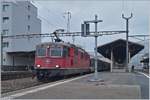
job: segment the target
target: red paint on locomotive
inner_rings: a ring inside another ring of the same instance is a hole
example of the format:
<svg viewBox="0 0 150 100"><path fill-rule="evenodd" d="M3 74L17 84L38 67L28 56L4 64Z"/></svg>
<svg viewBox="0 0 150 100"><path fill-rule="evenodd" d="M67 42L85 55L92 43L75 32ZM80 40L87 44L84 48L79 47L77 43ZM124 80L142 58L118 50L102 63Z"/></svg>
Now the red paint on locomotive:
<svg viewBox="0 0 150 100"><path fill-rule="evenodd" d="M36 50L35 65L36 69L90 69L90 57L88 53L84 50L81 48L71 44L65 43L45 43L38 45Z"/></svg>

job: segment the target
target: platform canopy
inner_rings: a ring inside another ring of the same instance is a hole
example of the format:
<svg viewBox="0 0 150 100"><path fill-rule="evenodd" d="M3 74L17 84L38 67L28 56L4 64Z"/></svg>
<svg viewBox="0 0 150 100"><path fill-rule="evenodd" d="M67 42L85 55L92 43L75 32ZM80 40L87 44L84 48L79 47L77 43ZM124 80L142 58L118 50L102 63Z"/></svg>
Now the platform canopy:
<svg viewBox="0 0 150 100"><path fill-rule="evenodd" d="M30 57L28 56L33 57L35 57L35 51L19 51L15 52L6 52L10 55L12 55L22 57Z"/></svg>
<svg viewBox="0 0 150 100"><path fill-rule="evenodd" d="M118 40L113 41L109 43L99 46L98 47L98 52L104 56L105 57L111 59L111 51L113 52L114 60L118 63L123 63L125 61L126 55L126 40L122 39L118 39ZM133 42L129 41L129 47L130 57L133 57L135 55L144 48L144 46Z"/></svg>

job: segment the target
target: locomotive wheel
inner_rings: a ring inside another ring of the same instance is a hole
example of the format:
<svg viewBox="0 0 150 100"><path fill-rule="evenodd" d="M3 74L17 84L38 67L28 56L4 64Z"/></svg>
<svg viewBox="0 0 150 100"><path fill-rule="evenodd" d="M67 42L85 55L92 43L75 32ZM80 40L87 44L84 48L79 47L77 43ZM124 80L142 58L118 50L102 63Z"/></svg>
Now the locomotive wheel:
<svg viewBox="0 0 150 100"><path fill-rule="evenodd" d="M43 77L39 75L37 75L37 80L39 81L43 81Z"/></svg>
<svg viewBox="0 0 150 100"><path fill-rule="evenodd" d="M42 73L37 73L37 80L40 82L42 82L46 80L44 74L43 73L41 74Z"/></svg>

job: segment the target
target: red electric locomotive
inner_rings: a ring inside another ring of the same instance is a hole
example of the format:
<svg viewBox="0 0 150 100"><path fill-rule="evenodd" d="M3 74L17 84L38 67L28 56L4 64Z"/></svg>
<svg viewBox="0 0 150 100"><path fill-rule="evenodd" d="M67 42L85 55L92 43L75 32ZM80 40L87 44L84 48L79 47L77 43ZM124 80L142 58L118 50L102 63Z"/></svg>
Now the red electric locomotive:
<svg viewBox="0 0 150 100"><path fill-rule="evenodd" d="M36 50L35 65L37 78L38 80L42 80L46 78L50 78L56 76L64 76L68 75L77 74L83 73L90 72L90 57L88 53L84 50L81 48L69 43L59 42L48 42L50 43L45 43L37 45Z"/></svg>

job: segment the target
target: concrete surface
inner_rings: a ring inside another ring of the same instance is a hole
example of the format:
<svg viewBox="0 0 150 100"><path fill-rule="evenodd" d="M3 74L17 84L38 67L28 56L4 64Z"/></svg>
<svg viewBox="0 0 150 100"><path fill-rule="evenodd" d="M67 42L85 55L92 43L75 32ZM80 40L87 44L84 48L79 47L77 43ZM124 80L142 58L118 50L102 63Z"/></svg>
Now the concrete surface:
<svg viewBox="0 0 150 100"><path fill-rule="evenodd" d="M43 90L45 91L41 91L34 93L33 93L19 97L15 98L22 99L137 99L141 98L140 89L140 87L139 86L135 86L119 85L98 85L98 86L93 84L75 83L69 83L61 85L60 85L56 87L53 87L49 89Z"/></svg>
<svg viewBox="0 0 150 100"><path fill-rule="evenodd" d="M92 82L88 81L92 78L93 78L93 74L83 78L79 79L78 79L61 84L43 89L43 90L38 89L36 90L33 89L34 92L30 91L30 92L23 95L17 95L13 98L20 99L138 99L142 98L147 99L149 98L149 93L148 88L149 90L149 85L148 81L149 79L142 75L137 73L116 73L102 72L100 73L99 74L99 78L104 80L104 82ZM47 86L51 85L53 84L48 82ZM25 92L27 91L23 91L21 92ZM52 83L55 84L58 84L56 83Z"/></svg>

